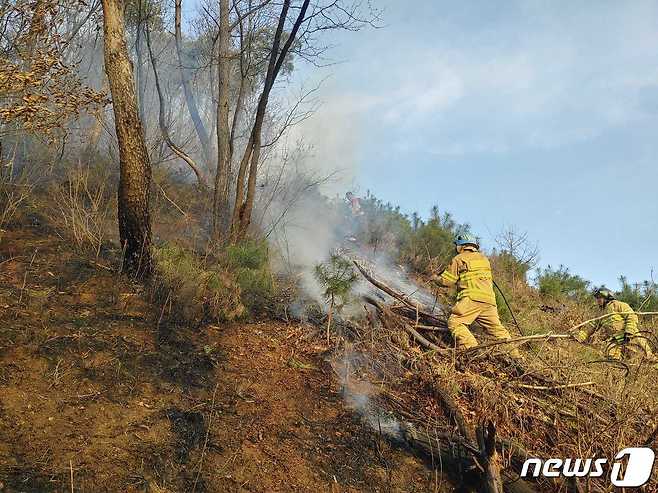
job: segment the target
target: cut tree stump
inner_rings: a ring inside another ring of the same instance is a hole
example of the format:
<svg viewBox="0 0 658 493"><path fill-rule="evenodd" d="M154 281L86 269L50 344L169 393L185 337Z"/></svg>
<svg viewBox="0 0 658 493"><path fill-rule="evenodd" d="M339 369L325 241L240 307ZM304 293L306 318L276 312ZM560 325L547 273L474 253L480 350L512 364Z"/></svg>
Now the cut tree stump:
<svg viewBox="0 0 658 493"><path fill-rule="evenodd" d="M496 448L496 431L495 424L491 421L481 423L477 430L477 438L481 465L484 469L484 479L483 481L486 493L503 493L503 484L501 476L501 461Z"/></svg>

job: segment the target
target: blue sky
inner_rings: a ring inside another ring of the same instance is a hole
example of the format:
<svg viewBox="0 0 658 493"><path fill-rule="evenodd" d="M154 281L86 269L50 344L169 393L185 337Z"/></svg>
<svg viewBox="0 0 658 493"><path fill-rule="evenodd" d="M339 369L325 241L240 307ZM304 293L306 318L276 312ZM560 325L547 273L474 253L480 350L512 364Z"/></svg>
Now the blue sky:
<svg viewBox="0 0 658 493"><path fill-rule="evenodd" d="M542 265L563 265L592 281L617 287L617 277L623 273L633 280L648 279L658 263L655 246L658 240L658 1L504 1L447 2L432 0L411 2L390 0L372 2L383 8L382 29L333 34L331 58L339 63L323 69L302 68L297 75L307 86L327 76L319 95L323 107L299 130L315 146L314 161L319 166L344 169L345 181L402 207L426 215L433 204L454 214L458 220L470 223L487 248L494 246L494 237L507 226L526 232L539 247Z"/></svg>

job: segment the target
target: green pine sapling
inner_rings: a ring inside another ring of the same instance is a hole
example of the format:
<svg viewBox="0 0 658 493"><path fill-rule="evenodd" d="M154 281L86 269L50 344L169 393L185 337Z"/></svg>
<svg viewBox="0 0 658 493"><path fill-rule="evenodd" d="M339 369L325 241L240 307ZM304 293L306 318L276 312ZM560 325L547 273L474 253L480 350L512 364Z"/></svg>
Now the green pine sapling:
<svg viewBox="0 0 658 493"><path fill-rule="evenodd" d="M340 311L348 299L351 291L358 277L352 266L351 262L336 254L332 254L327 262L315 265L315 276L318 281L325 289L324 294L326 301L329 305L327 324L327 342L329 343L331 325L334 307ZM336 300L340 300L340 304L336 306Z"/></svg>

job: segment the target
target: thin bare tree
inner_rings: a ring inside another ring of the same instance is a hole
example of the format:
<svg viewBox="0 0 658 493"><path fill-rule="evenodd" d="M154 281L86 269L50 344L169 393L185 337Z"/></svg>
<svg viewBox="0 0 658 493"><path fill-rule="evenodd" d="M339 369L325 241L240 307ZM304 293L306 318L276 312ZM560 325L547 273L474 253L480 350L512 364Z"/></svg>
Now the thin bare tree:
<svg viewBox="0 0 658 493"><path fill-rule="evenodd" d="M187 108L191 118L202 149L203 158L207 167L209 167L212 159L212 149L208 132L200 114L197 102L192 89L189 79L188 71L184 64L182 33L182 0L175 0L175 43L182 86Z"/></svg>
<svg viewBox="0 0 658 493"><path fill-rule="evenodd" d="M229 0L220 0L219 16L218 59L218 94L216 131L217 135L217 162L213 203L213 236L215 240L227 232L228 226L229 200L229 191L231 167L229 113L229 65L230 61L229 54L230 37L229 14Z"/></svg>
<svg viewBox="0 0 658 493"><path fill-rule="evenodd" d="M282 47L280 48L281 39L290 6L290 0L284 0L273 41L263 88L258 103L255 118L248 143L242 157L237 177L235 205L233 211L230 230L231 241L236 242L241 240L245 237L250 223L254 204L256 188L256 181L260 156L263 124L266 110L271 91L285 59L305 18L310 0L304 0L294 21L293 26ZM246 194L245 193L245 177L247 177ZM249 170L247 175L247 165Z"/></svg>
<svg viewBox="0 0 658 493"><path fill-rule="evenodd" d="M203 189L207 189L207 183L203 172L200 166L195 162L193 158L189 155L179 146L174 143L170 135L166 121L166 103L160 81L156 59L152 49L150 26L146 22L145 29L145 35L148 52L154 75L156 91L158 96L159 106L159 115L158 119L160 131L165 142L168 147L191 168L195 175L199 184Z"/></svg>

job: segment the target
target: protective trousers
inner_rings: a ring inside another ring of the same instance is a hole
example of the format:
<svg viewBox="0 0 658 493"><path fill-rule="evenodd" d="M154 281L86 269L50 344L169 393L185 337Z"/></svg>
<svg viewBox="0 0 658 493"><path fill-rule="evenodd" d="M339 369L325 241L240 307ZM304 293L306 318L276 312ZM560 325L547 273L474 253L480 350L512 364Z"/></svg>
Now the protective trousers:
<svg viewBox="0 0 658 493"><path fill-rule="evenodd" d="M638 329L633 330L631 329L626 331L627 341L627 345L632 349L636 349L638 348L642 350L650 361L654 361L658 360L653 353L650 345L645 338L638 334ZM613 339L611 338L611 343L607 351L608 357L618 360L622 359L622 350L623 346L620 344L612 344Z"/></svg>
<svg viewBox="0 0 658 493"><path fill-rule="evenodd" d="M477 341L469 329L469 326L476 321L481 325L488 334L496 338L503 339L511 339L509 331L502 324L499 317L496 306L484 302L474 301L469 298L463 298L454 305L448 321L448 327L456 343L457 349L467 349L478 345ZM512 352L518 354L517 349Z"/></svg>

